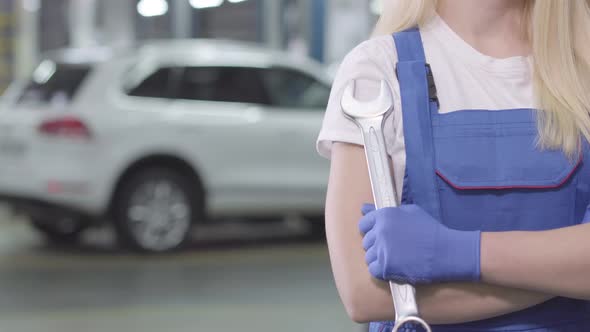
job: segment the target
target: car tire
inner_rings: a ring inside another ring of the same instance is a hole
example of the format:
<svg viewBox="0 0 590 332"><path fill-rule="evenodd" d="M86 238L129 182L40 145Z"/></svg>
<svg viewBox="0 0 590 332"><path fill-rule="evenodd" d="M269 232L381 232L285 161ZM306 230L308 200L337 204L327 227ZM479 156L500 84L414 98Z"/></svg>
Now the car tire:
<svg viewBox="0 0 590 332"><path fill-rule="evenodd" d="M202 216L203 207L202 200L202 191L188 175L170 168L160 167L150 167L141 169L129 175L123 182L115 198L113 215L116 234L120 244L125 248L144 253L160 253L177 250L185 247L190 239L193 221Z"/></svg>
<svg viewBox="0 0 590 332"><path fill-rule="evenodd" d="M325 239L326 235L325 222L324 216L314 216L312 217L308 217L306 218L308 222L309 226L310 234L313 239Z"/></svg>
<svg viewBox="0 0 590 332"><path fill-rule="evenodd" d="M90 222L81 217L59 217L52 219L34 216L36 217L30 217L30 224L33 228L44 236L50 243L60 245L68 245L77 243L84 231L90 226Z"/></svg>

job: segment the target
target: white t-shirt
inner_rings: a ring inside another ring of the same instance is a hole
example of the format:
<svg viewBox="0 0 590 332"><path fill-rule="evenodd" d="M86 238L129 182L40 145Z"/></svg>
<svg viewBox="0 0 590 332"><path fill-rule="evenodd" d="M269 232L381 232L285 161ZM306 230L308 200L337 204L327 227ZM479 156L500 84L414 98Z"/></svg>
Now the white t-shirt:
<svg viewBox="0 0 590 332"><path fill-rule="evenodd" d="M481 54L457 35L438 15L420 29L427 63L431 65L434 76L441 113L470 109L498 110L502 109L535 108L535 101L533 96L532 69L530 58L522 56L499 59ZM394 110L385 122L385 138L388 152L394 163L394 178L399 198L401 194L405 169L405 151L399 86L395 73L397 57L393 36L380 36L366 41L358 46L345 57L336 76L322 127L317 143L318 153L329 159L333 142L342 142L363 145L361 134L357 126L344 116L340 104L343 90L350 80L356 79L355 98L362 100L371 100L379 93L380 80L386 80L391 88L394 99Z"/></svg>

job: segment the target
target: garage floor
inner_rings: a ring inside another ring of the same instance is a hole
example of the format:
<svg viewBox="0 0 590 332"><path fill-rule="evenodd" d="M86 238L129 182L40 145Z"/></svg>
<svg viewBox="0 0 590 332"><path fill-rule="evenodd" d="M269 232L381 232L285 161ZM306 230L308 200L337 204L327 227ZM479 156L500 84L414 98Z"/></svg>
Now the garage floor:
<svg viewBox="0 0 590 332"><path fill-rule="evenodd" d="M152 257L123 254L112 249L112 236L106 229L90 233L81 246L66 248L49 247L22 221L0 213L0 332L97 332L112 331L139 332L214 331L223 332L278 331L285 332L320 331L357 332L363 329L348 320L339 301L332 279L326 247L322 242L309 239L301 231L287 225L270 226L234 225L200 230L193 248L183 253Z"/></svg>

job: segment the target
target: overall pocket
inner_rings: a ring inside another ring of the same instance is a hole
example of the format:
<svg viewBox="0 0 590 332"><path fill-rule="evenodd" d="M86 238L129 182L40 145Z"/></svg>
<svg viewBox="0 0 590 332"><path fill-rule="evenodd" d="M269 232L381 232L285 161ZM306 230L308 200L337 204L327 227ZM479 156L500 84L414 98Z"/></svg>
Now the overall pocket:
<svg viewBox="0 0 590 332"><path fill-rule="evenodd" d="M584 156L581 152L573 158L569 158L560 150L540 150L536 143L537 132L534 123L493 123L489 124L455 125L434 127L435 165L441 210L442 222L451 228L467 230L499 231L520 230L542 230L558 228L575 224L577 172Z"/></svg>

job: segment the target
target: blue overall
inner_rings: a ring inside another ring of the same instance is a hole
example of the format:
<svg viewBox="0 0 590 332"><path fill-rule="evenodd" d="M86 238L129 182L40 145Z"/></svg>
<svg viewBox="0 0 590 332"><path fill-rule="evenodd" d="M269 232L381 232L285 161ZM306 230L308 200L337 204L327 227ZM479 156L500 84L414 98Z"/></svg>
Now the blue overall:
<svg viewBox="0 0 590 332"><path fill-rule="evenodd" d="M426 62L420 34L416 28L393 35L399 59L396 70L400 84L407 162L402 202L417 204L450 228L461 230L504 231L518 230L533 231L560 228L581 223L590 199L590 150L587 141L583 140L580 150L573 158L565 156L561 151L539 149L537 143L536 109L486 110L463 110L439 115L432 74ZM557 298L522 311L491 319L456 325L434 326L433 332L516 331L555 332L579 332L590 331L590 302L566 298ZM392 322L371 323L370 332L391 331ZM407 327L405 332L419 331Z"/></svg>

